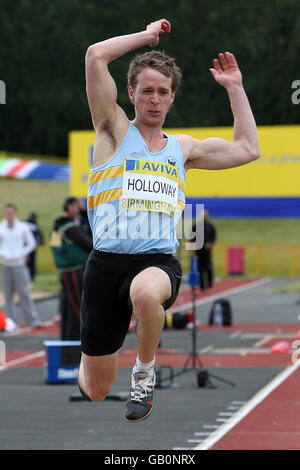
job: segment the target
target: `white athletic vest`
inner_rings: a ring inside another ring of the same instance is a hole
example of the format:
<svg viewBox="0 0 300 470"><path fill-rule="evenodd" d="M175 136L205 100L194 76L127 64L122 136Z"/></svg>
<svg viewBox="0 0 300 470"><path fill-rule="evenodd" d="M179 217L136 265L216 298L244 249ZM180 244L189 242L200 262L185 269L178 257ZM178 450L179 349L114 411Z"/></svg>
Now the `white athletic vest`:
<svg viewBox="0 0 300 470"><path fill-rule="evenodd" d="M174 253L179 245L176 236L175 228L184 207L185 201L184 189L185 183L185 174L179 142L174 136L167 134L168 143L161 151L153 153L149 151L138 129L131 122L127 133L119 149L108 162L90 171L88 185L88 216L93 235L94 249L107 252L135 254L140 253Z"/></svg>

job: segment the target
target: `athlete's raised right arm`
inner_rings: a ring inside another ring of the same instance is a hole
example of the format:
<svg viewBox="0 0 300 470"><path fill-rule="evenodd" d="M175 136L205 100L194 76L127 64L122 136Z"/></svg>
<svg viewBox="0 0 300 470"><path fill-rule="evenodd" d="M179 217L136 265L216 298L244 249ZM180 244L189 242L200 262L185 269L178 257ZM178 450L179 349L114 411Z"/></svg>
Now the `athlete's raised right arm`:
<svg viewBox="0 0 300 470"><path fill-rule="evenodd" d="M86 83L87 95L93 123L95 130L108 121L113 122L117 115L117 90L116 85L108 70L108 64L127 53L140 47L146 46L155 47L159 41L159 35L166 32L170 32L170 24L166 19L161 19L148 25L145 30L137 33L116 37L91 45L88 49L86 55Z"/></svg>

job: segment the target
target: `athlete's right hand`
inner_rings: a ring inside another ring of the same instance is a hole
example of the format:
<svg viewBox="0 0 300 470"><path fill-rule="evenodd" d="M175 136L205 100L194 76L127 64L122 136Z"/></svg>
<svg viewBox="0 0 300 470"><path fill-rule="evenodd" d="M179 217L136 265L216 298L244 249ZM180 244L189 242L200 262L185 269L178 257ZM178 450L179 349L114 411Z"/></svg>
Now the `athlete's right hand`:
<svg viewBox="0 0 300 470"><path fill-rule="evenodd" d="M149 24L146 29L148 32L152 33L153 37L153 38L149 43L149 47L154 47L158 45L159 41L159 35L165 33L170 33L171 29L171 25L169 21L165 19L161 19L161 20L156 21Z"/></svg>

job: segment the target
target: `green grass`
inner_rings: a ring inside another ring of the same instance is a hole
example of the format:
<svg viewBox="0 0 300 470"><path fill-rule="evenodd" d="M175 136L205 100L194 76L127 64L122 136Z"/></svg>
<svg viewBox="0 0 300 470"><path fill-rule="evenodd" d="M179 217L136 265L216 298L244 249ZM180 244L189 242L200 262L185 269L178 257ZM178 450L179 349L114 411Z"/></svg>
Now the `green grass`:
<svg viewBox="0 0 300 470"><path fill-rule="evenodd" d="M282 286L272 290L271 293L277 294L287 294L296 293L300 293L300 281L297 281L293 283L288 285L289 286Z"/></svg>
<svg viewBox="0 0 300 470"><path fill-rule="evenodd" d="M266 219L211 219L216 228L217 234L217 241L213 250L213 259L216 275L223 276L227 274L227 253L229 246L236 245L243 245L245 252L245 274L248 276L264 276L289 277L300 276L300 219ZM181 258L184 271L188 273L191 253L185 250L185 241L181 242Z"/></svg>
<svg viewBox="0 0 300 470"><path fill-rule="evenodd" d="M33 292L39 292L54 293L52 292L58 293L61 287L60 284L59 280L58 273L54 272L48 272L50 273L42 272L38 272L34 280L33 287Z"/></svg>
<svg viewBox="0 0 300 470"><path fill-rule="evenodd" d="M300 219L266 219L234 219L236 220L217 219L214 221L219 235L214 256L218 271L224 274L226 261L225 260L227 247L231 245L240 244L244 246L245 250L245 265L247 274L255 276L267 275L283 277L300 275Z"/></svg>

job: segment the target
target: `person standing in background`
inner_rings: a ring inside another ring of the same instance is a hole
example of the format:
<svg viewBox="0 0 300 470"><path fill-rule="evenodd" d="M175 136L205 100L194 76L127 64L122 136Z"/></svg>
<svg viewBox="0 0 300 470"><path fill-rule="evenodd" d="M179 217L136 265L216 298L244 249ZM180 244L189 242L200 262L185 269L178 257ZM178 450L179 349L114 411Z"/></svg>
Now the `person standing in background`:
<svg viewBox="0 0 300 470"><path fill-rule="evenodd" d="M15 317L13 296L15 292L18 294L20 304L26 324L34 328L38 326L41 322L35 309L30 290L30 279L28 270L26 266L26 258L36 247L36 243L32 234L26 223L21 221L16 217L17 209L13 203L7 203L4 209L4 219L0 224L0 254L2 261L3 289L5 300L5 307L6 315L17 323L19 323Z"/></svg>
<svg viewBox="0 0 300 470"><path fill-rule="evenodd" d="M199 249L194 252L196 256L198 261L198 271L200 275L199 286L202 291L213 286L214 274L214 270L212 256L212 248L216 240L216 230L214 226L209 219L209 212L206 210L204 210L204 241L203 246ZM192 230L195 231L195 225Z"/></svg>
<svg viewBox="0 0 300 470"><path fill-rule="evenodd" d="M85 265L92 247L92 240L90 231L84 211L80 207L78 199L74 197L68 197L63 204L64 215L57 218L54 222L50 237L50 245L56 267L60 274L61 289L60 304L61 328L61 340L80 340L80 306L82 290L82 282Z"/></svg>
<svg viewBox="0 0 300 470"><path fill-rule="evenodd" d="M36 243L36 248L28 255L27 264L26 262L30 274L31 280L33 283L36 273L36 266L37 250L38 246L43 245L44 243L44 237L42 232L40 228L37 223L37 216L35 213L31 213L26 221L35 239Z"/></svg>

